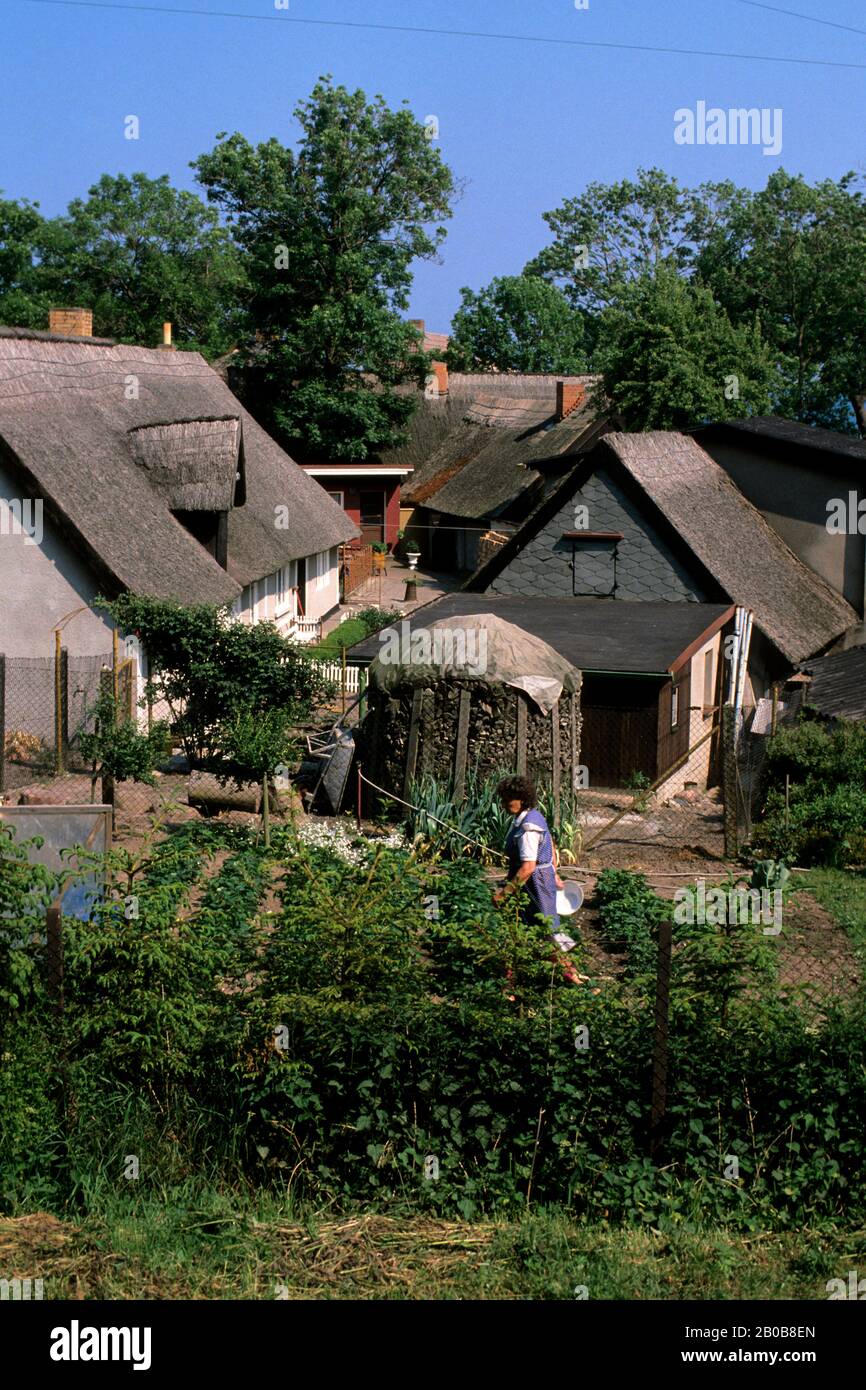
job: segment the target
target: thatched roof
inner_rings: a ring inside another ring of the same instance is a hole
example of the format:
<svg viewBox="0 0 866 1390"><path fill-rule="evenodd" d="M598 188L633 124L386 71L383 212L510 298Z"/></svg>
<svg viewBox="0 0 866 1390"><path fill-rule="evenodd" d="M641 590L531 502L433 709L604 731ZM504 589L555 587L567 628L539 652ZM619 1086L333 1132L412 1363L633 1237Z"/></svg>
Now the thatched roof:
<svg viewBox="0 0 866 1390"><path fill-rule="evenodd" d="M657 431L638 434L609 433L600 448L613 453L733 601L753 611L757 624L785 657L795 664L818 652L860 620L845 599L798 559L758 510L742 494L724 470L692 438L678 433Z"/></svg>
<svg viewBox="0 0 866 1390"><path fill-rule="evenodd" d="M9 329L0 330L0 447L25 480L110 585L152 595L192 602L227 602L237 596L240 588L297 558L328 549L358 534L344 512L257 424L198 353L124 346ZM229 496L231 471L246 473L246 502L229 510L227 574L169 510L189 510Z"/></svg>
<svg viewBox="0 0 866 1390"><path fill-rule="evenodd" d="M674 545L699 563L712 585L736 604L752 610L757 625L793 665L826 649L834 640L860 622L857 614L840 594L800 561L718 464L688 435L660 431L632 434L609 432L590 455L584 455L561 483L551 491L509 541L467 581L467 589L482 593L536 534L563 508L597 468L609 468L625 477L652 506L652 517Z"/></svg>
<svg viewBox="0 0 866 1390"><path fill-rule="evenodd" d="M237 416L218 420L195 420L145 426L130 431L130 445L136 461L172 510L187 511L226 511L234 507L242 470L241 422Z"/></svg>
<svg viewBox="0 0 866 1390"><path fill-rule="evenodd" d="M804 663L802 669L813 678L802 692L802 704L815 709L826 718L866 721L866 644L855 647Z"/></svg>
<svg viewBox="0 0 866 1390"><path fill-rule="evenodd" d="M394 690L405 684L428 685L442 678L472 679L492 684L504 684L523 691L546 713L550 713L564 690L570 693L580 689L580 672L562 654L536 634L489 610L421 621L382 630L377 635L379 650L369 666L369 685L385 690Z"/></svg>
<svg viewBox="0 0 866 1390"><path fill-rule="evenodd" d="M414 474L401 491L404 505L423 505L470 521L504 514L512 503L541 482L540 468L547 460L581 449L599 428L598 409L588 401L559 422L555 420L556 383L589 385L596 379L586 376L563 377L554 375L450 373L448 395L443 399L424 399L412 420L407 445L388 454L387 461L414 468Z"/></svg>

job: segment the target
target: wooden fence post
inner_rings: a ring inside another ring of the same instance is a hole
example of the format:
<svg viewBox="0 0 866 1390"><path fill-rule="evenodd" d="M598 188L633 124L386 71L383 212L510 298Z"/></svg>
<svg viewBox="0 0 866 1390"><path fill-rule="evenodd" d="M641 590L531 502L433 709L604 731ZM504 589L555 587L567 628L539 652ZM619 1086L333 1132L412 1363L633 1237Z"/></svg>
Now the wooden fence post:
<svg viewBox="0 0 866 1390"><path fill-rule="evenodd" d="M62 776L66 769L66 760L68 741L68 652L61 646L61 633L58 628L55 632L55 658L54 683L55 687L54 732L54 757L55 775Z"/></svg>
<svg viewBox="0 0 866 1390"><path fill-rule="evenodd" d="M469 689L461 688L459 696L459 703L454 775L454 796L455 804L462 804L465 794L465 785L468 749L468 737L471 697Z"/></svg>
<svg viewBox="0 0 866 1390"><path fill-rule="evenodd" d="M516 768L518 775L525 775L527 766L527 712L526 697L518 690L515 695L517 703L516 718Z"/></svg>
<svg viewBox="0 0 866 1390"><path fill-rule="evenodd" d="M561 765L561 746L559 712L560 708L558 700L551 713L552 790L555 821L558 823L560 817Z"/></svg>
<svg viewBox="0 0 866 1390"><path fill-rule="evenodd" d="M101 781L101 792L103 804L112 806L112 829L115 829L114 818L115 785L113 776L103 774ZM100 673L100 684L102 693L113 693L114 687L114 675L112 669L104 666Z"/></svg>

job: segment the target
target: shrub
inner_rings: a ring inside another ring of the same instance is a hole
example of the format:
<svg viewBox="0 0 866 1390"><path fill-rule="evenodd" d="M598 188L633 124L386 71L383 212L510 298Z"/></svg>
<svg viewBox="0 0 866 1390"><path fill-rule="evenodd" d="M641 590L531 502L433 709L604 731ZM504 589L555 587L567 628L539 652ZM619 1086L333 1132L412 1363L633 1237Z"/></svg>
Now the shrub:
<svg viewBox="0 0 866 1390"><path fill-rule="evenodd" d="M599 876L596 885L596 897L599 904L599 917L603 939L611 951L628 953L628 973L632 975L646 975L656 968L658 944L658 924L672 913L672 905L659 898L649 887L644 875L627 870L604 869Z"/></svg>

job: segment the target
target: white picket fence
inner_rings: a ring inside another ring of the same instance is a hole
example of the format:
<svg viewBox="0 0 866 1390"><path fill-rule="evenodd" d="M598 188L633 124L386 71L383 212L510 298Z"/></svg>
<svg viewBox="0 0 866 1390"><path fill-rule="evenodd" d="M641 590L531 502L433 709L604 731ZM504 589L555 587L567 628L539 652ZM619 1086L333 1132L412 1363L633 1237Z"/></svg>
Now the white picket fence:
<svg viewBox="0 0 866 1390"><path fill-rule="evenodd" d="M342 687L343 671L341 662L330 662L314 661L313 664L325 679L332 681L340 688ZM347 664L345 670L345 690L347 695L357 695L360 690L360 667Z"/></svg>

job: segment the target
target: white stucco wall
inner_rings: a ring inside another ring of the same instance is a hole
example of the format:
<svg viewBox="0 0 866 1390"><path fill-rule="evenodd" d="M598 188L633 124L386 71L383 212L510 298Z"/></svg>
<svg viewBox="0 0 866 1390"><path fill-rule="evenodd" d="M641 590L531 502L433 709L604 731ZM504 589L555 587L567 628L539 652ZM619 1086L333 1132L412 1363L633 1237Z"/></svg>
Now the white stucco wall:
<svg viewBox="0 0 866 1390"><path fill-rule="evenodd" d="M306 558L306 578L301 595L297 593L297 563L287 567L288 572L283 571L272 573L263 579L245 587L233 610L234 615L244 622L272 621L285 636L297 636L296 624L300 618L312 622L320 621L339 604L338 554L336 548L322 553L319 559L314 555Z"/></svg>
<svg viewBox="0 0 866 1390"><path fill-rule="evenodd" d="M24 501L11 474L0 465L0 651L9 656L54 656L54 629L73 610L84 608L63 627L63 645L71 655L99 655L112 652L112 624L105 616L88 608L100 588L88 567L43 513L39 543L39 529L30 537L14 525L13 516L36 517L37 511L13 511L9 504L19 505Z"/></svg>

